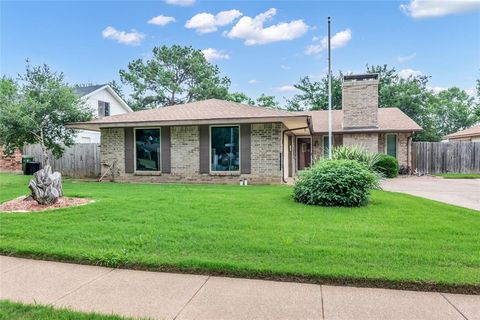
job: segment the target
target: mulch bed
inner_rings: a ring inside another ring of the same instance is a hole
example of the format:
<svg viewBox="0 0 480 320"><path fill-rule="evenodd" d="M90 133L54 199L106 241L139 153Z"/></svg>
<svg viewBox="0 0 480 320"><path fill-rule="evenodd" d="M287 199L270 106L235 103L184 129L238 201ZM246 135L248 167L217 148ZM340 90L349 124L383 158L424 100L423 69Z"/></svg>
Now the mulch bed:
<svg viewBox="0 0 480 320"><path fill-rule="evenodd" d="M75 206L83 205L94 201L85 198L65 197L59 198L58 202L54 204L50 205L42 205L38 204L35 200L31 199L26 199L28 198L23 196L13 200L0 204L0 211L9 212L23 212L42 211L50 209L54 209Z"/></svg>

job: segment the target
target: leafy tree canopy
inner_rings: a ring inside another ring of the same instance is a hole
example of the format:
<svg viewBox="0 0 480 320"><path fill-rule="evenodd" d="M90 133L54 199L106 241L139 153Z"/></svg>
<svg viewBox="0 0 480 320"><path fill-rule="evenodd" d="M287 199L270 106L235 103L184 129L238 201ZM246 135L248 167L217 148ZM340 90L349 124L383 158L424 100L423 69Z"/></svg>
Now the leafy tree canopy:
<svg viewBox="0 0 480 320"><path fill-rule="evenodd" d="M307 76L300 79L298 83L293 86L301 92L297 94L291 99L287 99L287 109L296 111L305 110L328 110L328 78L324 77L319 81L314 81L308 76ZM332 109L341 109L342 105L341 95L342 89L342 80L343 76L340 72L338 76L332 75Z"/></svg>
<svg viewBox="0 0 480 320"><path fill-rule="evenodd" d="M65 146L73 146L75 134L74 129L67 128L63 125L71 122L88 121L92 116L91 112L74 93L64 80L63 74L51 71L47 65L37 66L32 66L27 62L25 75L20 75L17 81L3 77L0 81L0 144L4 145L6 154L12 154L16 147L20 149L27 144L41 144L44 156L44 164L49 164L48 153L49 149L57 157L62 156Z"/></svg>
<svg viewBox="0 0 480 320"><path fill-rule="evenodd" d="M129 63L127 70L119 70L122 82L131 86L133 91L131 95L133 109L137 110L148 108L154 108L212 98L226 99L230 82L227 77L220 78L219 68L209 63L205 58L202 52L191 47L185 47L177 45L170 46L153 47L152 57L147 60L138 59Z"/></svg>
<svg viewBox="0 0 480 320"><path fill-rule="evenodd" d="M480 120L480 105L464 91L454 87L436 94L428 88L429 77L424 75L401 78L395 68L391 68L386 65L366 66L366 73L379 73L379 107L397 107L419 124L425 130L413 136L415 140L439 141L445 135L470 126ZM287 100L287 110L328 110L328 78L326 76L318 81L313 81L308 77L301 78L298 83L294 85L300 92L291 99ZM342 101L342 72L337 76L332 76L332 109L341 109ZM477 91L480 90L480 80L477 80Z"/></svg>

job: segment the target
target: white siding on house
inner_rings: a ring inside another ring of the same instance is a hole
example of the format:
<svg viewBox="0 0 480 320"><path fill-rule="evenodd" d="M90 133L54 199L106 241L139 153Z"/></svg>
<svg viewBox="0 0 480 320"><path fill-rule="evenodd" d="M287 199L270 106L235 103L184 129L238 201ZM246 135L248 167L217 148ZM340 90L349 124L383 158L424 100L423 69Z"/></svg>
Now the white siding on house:
<svg viewBox="0 0 480 320"><path fill-rule="evenodd" d="M92 111L95 118L99 118L98 109L98 101L101 101L110 103L110 116L122 114L130 112L126 109L125 109L117 99L105 88L102 89L86 97L86 103ZM100 132L81 130L79 130L75 140L76 143L100 143Z"/></svg>

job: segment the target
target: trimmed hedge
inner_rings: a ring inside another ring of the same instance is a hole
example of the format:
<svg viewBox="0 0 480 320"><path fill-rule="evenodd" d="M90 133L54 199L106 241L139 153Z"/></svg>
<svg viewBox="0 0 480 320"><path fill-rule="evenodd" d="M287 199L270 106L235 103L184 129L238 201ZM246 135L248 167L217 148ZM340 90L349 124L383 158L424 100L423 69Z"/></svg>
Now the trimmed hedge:
<svg viewBox="0 0 480 320"><path fill-rule="evenodd" d="M376 164L375 166L375 170L383 175L388 178L394 178L398 176L399 172L399 164L398 160L394 157L385 154L381 154L381 156L379 160Z"/></svg>
<svg viewBox="0 0 480 320"><path fill-rule="evenodd" d="M370 193L370 189L378 187L378 180L376 175L365 166L354 160L320 160L313 167L303 172L300 176L294 187L294 200L301 203L312 205L333 206L355 207L367 205Z"/></svg>

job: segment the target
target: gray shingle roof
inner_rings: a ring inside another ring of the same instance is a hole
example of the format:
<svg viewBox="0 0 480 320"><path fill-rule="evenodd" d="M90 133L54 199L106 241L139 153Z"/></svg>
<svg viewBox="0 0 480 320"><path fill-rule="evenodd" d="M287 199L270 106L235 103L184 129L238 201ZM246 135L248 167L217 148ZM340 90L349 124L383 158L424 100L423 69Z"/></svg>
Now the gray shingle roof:
<svg viewBox="0 0 480 320"><path fill-rule="evenodd" d="M85 86L79 87L75 87L73 88L76 94L80 97L82 97L91 93L105 86L107 84L98 84L100 85Z"/></svg>
<svg viewBox="0 0 480 320"><path fill-rule="evenodd" d="M332 130L336 133L345 133L353 130L367 132L369 131L374 132L382 131L383 132L400 132L404 131L408 132L415 131L421 131L422 129L414 120L409 117L398 108L378 108L378 128L366 129L343 129L343 110L332 110ZM324 110L316 111L298 112L312 116L313 129L314 133L323 133L328 132L328 111Z"/></svg>

